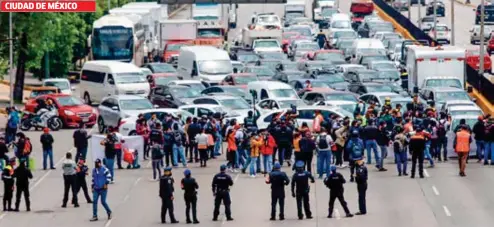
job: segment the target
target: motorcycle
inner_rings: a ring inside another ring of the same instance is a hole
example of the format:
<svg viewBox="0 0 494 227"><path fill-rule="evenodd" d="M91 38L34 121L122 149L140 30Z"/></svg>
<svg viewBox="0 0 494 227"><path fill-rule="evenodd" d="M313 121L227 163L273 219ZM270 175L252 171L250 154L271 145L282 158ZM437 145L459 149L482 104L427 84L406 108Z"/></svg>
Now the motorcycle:
<svg viewBox="0 0 494 227"><path fill-rule="evenodd" d="M37 130L42 129L46 127L53 131L57 131L61 129L63 127L63 123L61 119L58 115L58 110L55 108L51 109L53 110L48 110L45 112L39 114L39 116L36 114L28 112L25 112L21 121L20 129L23 131L27 131L31 129L33 127Z"/></svg>

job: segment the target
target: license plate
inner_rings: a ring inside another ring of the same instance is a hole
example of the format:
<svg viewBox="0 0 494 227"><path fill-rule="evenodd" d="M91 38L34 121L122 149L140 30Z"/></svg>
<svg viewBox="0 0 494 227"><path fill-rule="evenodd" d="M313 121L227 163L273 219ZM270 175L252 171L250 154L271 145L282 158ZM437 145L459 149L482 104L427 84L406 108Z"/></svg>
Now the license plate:
<svg viewBox="0 0 494 227"><path fill-rule="evenodd" d="M82 118L83 123L84 122L88 122L89 120L89 118Z"/></svg>

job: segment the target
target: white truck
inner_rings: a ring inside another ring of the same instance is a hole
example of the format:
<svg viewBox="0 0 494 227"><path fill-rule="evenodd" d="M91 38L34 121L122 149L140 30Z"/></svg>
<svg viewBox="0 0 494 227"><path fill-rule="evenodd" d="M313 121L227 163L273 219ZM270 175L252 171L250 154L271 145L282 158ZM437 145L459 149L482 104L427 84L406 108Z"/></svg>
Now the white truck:
<svg viewBox="0 0 494 227"><path fill-rule="evenodd" d="M435 47L412 45L406 47L407 49L405 62L408 75L408 88L411 93L414 91L414 87L421 89L427 87L455 87L464 88L465 84L465 49L453 46L445 46Z"/></svg>
<svg viewBox="0 0 494 227"><path fill-rule="evenodd" d="M323 16L322 13L323 8L333 8L337 9L336 2L335 0L318 0L320 1L315 0L313 4L313 18L315 21L328 20L329 18L330 17Z"/></svg>
<svg viewBox="0 0 494 227"><path fill-rule="evenodd" d="M229 21L230 5L224 4L213 4L207 3L201 4L193 4L191 8L191 15L192 19L196 20L198 24L197 29L197 37L200 38L210 39L227 38L229 29Z"/></svg>
<svg viewBox="0 0 494 227"><path fill-rule="evenodd" d="M282 30L251 30L247 28L242 29L242 43L245 48L252 48L256 53L269 52L283 52L281 47L282 37Z"/></svg>
<svg viewBox="0 0 494 227"><path fill-rule="evenodd" d="M163 57L166 62L170 62L175 64L182 46L186 46L191 45L197 36L197 21L193 20L179 19L173 20L166 20L160 22L160 50L163 50Z"/></svg>
<svg viewBox="0 0 494 227"><path fill-rule="evenodd" d="M285 15L293 13L294 14L302 14L303 16L307 16L306 13L306 4L304 0L289 0L285 5Z"/></svg>

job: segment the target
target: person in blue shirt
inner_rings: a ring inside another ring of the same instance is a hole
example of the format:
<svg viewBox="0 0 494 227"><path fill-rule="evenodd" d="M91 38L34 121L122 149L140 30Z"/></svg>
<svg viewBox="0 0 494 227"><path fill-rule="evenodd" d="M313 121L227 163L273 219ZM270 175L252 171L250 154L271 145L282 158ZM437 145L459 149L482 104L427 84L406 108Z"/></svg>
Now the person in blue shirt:
<svg viewBox="0 0 494 227"><path fill-rule="evenodd" d="M15 139L15 134L16 136L18 126L20 122L20 117L15 107L7 107L8 118L6 130L6 144L8 144L14 141Z"/></svg>
<svg viewBox="0 0 494 227"><path fill-rule="evenodd" d="M321 29L319 33L318 33L316 38L319 46L321 50L322 49L324 48L327 41L327 38L322 29Z"/></svg>
<svg viewBox="0 0 494 227"><path fill-rule="evenodd" d="M97 205L99 197L101 197L101 203L105 209L107 213L109 221L112 217L112 212L108 205L106 201L108 190L108 185L110 182L112 177L109 170L103 165L100 159L96 159L95 163L95 167L92 171L92 179L93 201L93 218L89 221L98 221L97 209Z"/></svg>

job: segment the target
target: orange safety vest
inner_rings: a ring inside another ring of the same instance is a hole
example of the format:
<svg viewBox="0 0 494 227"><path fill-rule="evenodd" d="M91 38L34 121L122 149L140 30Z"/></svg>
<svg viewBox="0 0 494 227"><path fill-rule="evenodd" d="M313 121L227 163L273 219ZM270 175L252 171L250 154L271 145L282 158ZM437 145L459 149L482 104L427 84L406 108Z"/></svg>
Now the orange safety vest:
<svg viewBox="0 0 494 227"><path fill-rule="evenodd" d="M468 152L470 151L470 133L469 133L466 131L462 130L456 133L456 141L455 152L459 153Z"/></svg>

